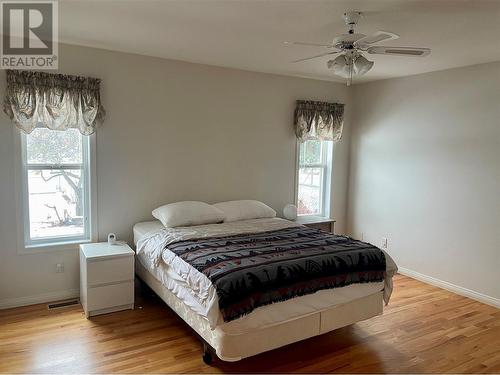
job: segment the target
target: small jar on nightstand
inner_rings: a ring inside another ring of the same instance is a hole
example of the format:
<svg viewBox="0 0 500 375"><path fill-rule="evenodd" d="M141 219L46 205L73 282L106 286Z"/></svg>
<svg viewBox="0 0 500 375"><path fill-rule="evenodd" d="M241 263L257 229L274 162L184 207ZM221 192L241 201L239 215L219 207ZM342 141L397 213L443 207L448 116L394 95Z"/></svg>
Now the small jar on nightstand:
<svg viewBox="0 0 500 375"><path fill-rule="evenodd" d="M107 243L100 243L84 244L80 245L80 299L87 318L97 315L128 309L133 309L134 305L134 252L127 244L119 245L110 245Z"/></svg>

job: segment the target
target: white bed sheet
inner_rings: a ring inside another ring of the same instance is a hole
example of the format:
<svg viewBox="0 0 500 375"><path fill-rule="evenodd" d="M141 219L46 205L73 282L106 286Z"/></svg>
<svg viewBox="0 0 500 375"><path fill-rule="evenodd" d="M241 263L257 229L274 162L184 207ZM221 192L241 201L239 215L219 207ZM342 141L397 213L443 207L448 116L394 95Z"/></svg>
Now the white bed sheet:
<svg viewBox="0 0 500 375"><path fill-rule="evenodd" d="M170 260L161 255L164 261L155 262L155 258L150 255L154 253L159 254L159 248L164 247L165 228L158 222L137 223L134 227L134 240L141 250L137 252L138 261L158 280L194 311L207 320L212 328L219 326L228 332L238 333L292 319L319 311L363 297L376 293L384 289L384 282L351 285L346 287L319 291L312 294L258 308L251 313L233 321L225 323L222 319L218 306L218 301L215 288L205 276L187 264L183 263L172 264ZM237 224L218 224L214 230L213 225L192 227L192 230L205 233L239 230L243 227L247 230L259 228L293 226L298 224L281 219L261 219L244 221ZM389 256L388 263L388 268L395 268L395 264Z"/></svg>
<svg viewBox="0 0 500 375"><path fill-rule="evenodd" d="M163 224L158 220L153 221L141 222L134 225L133 229L134 241L135 246L139 240L147 235L151 232L153 233L158 231L164 228Z"/></svg>

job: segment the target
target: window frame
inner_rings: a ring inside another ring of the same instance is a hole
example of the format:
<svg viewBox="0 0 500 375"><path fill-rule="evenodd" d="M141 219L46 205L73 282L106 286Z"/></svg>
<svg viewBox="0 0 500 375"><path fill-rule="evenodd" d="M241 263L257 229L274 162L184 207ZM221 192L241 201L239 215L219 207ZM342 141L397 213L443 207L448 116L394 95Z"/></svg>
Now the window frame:
<svg viewBox="0 0 500 375"><path fill-rule="evenodd" d="M39 163L28 166L27 159L27 134L16 128L15 129L15 134L17 153L17 165L15 169L18 233L18 253L23 254L30 254L47 251L76 250L79 244L93 242L96 240L97 227L96 212L96 200L95 135L85 136L82 137L82 164L65 164L61 165L53 164L43 164ZM56 237L52 237L34 240L30 238L29 199L28 171L37 169L81 169L82 173L87 180L85 184L84 193L84 231L83 235Z"/></svg>
<svg viewBox="0 0 500 375"><path fill-rule="evenodd" d="M333 141L321 141L321 163L309 163L301 164L300 161L301 146L306 142L301 142L297 140L296 155L295 198L295 204L298 208L298 198L300 181L299 180L300 168L322 168L322 174L320 190L320 195L321 199L320 204L320 214L298 214L299 217L318 217L329 218L331 210L332 175L333 163Z"/></svg>

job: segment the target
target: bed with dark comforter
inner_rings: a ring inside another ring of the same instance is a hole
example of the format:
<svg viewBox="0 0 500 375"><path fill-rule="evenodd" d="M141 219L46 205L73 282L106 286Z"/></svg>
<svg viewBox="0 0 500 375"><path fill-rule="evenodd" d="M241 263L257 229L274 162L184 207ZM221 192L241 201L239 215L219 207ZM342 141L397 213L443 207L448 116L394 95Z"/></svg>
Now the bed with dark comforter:
<svg viewBox="0 0 500 375"><path fill-rule="evenodd" d="M312 228L299 226L264 232L182 240L168 244L168 249L207 277L216 288L220 310L224 321L228 322L249 313L258 307L327 289L347 286L353 284L383 281L386 269L385 254L377 247L348 237L335 235Z"/></svg>

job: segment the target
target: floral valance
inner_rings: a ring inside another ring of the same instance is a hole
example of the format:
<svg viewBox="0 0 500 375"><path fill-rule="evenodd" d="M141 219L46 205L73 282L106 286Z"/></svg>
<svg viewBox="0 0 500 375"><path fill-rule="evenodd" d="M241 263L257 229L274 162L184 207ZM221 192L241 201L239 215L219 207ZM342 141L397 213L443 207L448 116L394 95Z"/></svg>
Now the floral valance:
<svg viewBox="0 0 500 375"><path fill-rule="evenodd" d="M100 98L100 79L59 74L52 74L36 71L28 71L8 70L6 96L4 102L4 112L12 119L16 126L25 132L30 133L37 127L44 127L55 130L65 130L71 128L76 128L84 135L93 134L97 125L103 122L105 114Z"/></svg>
<svg viewBox="0 0 500 375"><path fill-rule="evenodd" d="M309 101L297 100L294 118L295 133L298 139L302 142L308 140L324 140L339 141L342 135L343 124L344 104L333 103L314 101Z"/></svg>

